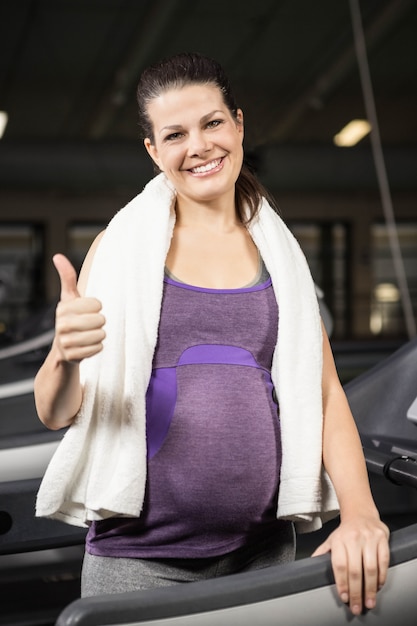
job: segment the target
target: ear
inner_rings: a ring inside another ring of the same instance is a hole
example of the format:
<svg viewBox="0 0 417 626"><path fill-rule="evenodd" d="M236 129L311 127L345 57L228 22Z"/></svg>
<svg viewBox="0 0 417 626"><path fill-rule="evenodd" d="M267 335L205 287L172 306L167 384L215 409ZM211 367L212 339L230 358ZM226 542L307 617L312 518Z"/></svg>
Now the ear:
<svg viewBox="0 0 417 626"><path fill-rule="evenodd" d="M237 127L239 133L241 133L242 137L242 141L243 143L244 133L244 127L243 112L241 109L237 109L236 115Z"/></svg>
<svg viewBox="0 0 417 626"><path fill-rule="evenodd" d="M160 170L162 171L160 165L157 148L154 144L152 144L150 139L145 137L144 141L144 145L147 151L151 158Z"/></svg>

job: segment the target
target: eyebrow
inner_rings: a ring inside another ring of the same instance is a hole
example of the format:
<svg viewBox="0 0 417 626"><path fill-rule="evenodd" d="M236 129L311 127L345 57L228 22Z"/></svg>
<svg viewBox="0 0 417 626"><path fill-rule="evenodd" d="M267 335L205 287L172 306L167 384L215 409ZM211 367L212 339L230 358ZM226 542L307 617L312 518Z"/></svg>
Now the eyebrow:
<svg viewBox="0 0 417 626"><path fill-rule="evenodd" d="M223 111L219 110L216 109L203 116L200 120L200 123L204 124L206 122L213 116L218 113L223 113ZM178 124L173 124L175 125L169 125L164 127L159 131L160 133L161 134L167 130L172 131L177 131L182 129L182 125Z"/></svg>

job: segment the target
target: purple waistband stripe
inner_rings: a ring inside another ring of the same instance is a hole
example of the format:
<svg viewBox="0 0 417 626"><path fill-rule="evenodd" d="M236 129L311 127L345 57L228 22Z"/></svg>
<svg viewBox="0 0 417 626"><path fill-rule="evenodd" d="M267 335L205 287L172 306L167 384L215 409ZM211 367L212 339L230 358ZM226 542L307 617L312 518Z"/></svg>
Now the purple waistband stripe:
<svg viewBox="0 0 417 626"><path fill-rule="evenodd" d="M248 350L235 346L219 344L200 344L188 348L182 353L178 361L178 365L205 364L222 364L247 366L262 369L258 364L253 356Z"/></svg>

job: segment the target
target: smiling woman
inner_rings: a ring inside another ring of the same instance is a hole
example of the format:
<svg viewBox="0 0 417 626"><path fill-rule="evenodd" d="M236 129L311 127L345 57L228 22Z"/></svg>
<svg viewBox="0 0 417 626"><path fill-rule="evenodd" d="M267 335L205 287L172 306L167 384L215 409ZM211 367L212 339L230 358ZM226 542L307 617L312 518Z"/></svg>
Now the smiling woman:
<svg viewBox="0 0 417 626"><path fill-rule="evenodd" d="M239 110L227 76L222 66L216 61L200 55L192 54L182 54L144 70L140 79L137 90L137 98L139 110L139 120L142 130L143 139L151 145L156 145L157 140L155 136L154 121L151 117L149 107L158 100L161 104L166 94L173 91L179 92L185 87L208 87L217 91L216 101L219 105L219 113L233 120L236 126L240 126L241 134L241 144L243 140L243 112ZM235 201L237 214L242 222L249 221L256 213L264 196L273 204L272 198L244 162L244 156L242 152L243 163L236 182L236 194ZM221 124L224 118L216 119L216 111L206 107L201 123L207 123L208 127L212 129ZM174 127L166 134L174 140L180 137L182 129ZM178 123L179 117L177 121L172 120L173 125Z"/></svg>
<svg viewBox="0 0 417 626"><path fill-rule="evenodd" d="M241 110L237 110L235 116L229 111L218 88L213 85L193 85L170 90L151 101L148 106L149 115L153 121L153 138L145 138L145 147L158 167L175 186L177 193L177 209L180 216L186 213L190 203L199 202L218 205L220 201L230 211L229 221L236 222L236 217L234 204L235 184L241 170L243 161L243 115Z"/></svg>
<svg viewBox="0 0 417 626"><path fill-rule="evenodd" d="M225 74L217 62L195 54L183 54L145 70L138 85L138 97L145 147L160 172L115 218L96 239L86 257L77 284L75 270L62 254L53 258L61 280L61 300L57 308L55 342L35 380L35 398L40 419L51 428L70 427L47 470L38 495L37 513L88 527L81 593L85 596L157 587L263 568L295 558L294 526L303 531L315 530L341 510L341 524L315 553L331 552L339 595L355 614L375 606L377 590L384 584L389 560L388 529L381 522L370 492L360 440L334 365L329 343L321 322L314 283L298 243L267 200L267 194L243 162L243 113L236 105Z"/></svg>

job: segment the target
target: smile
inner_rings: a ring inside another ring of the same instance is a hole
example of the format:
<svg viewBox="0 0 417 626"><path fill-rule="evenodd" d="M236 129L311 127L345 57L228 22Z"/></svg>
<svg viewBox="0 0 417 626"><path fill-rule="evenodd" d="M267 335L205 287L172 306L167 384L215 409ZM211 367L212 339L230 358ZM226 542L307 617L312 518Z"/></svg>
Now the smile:
<svg viewBox="0 0 417 626"><path fill-rule="evenodd" d="M206 174L215 170L221 166L223 160L224 159L220 158L209 162L207 164L192 168L189 171L194 174Z"/></svg>

